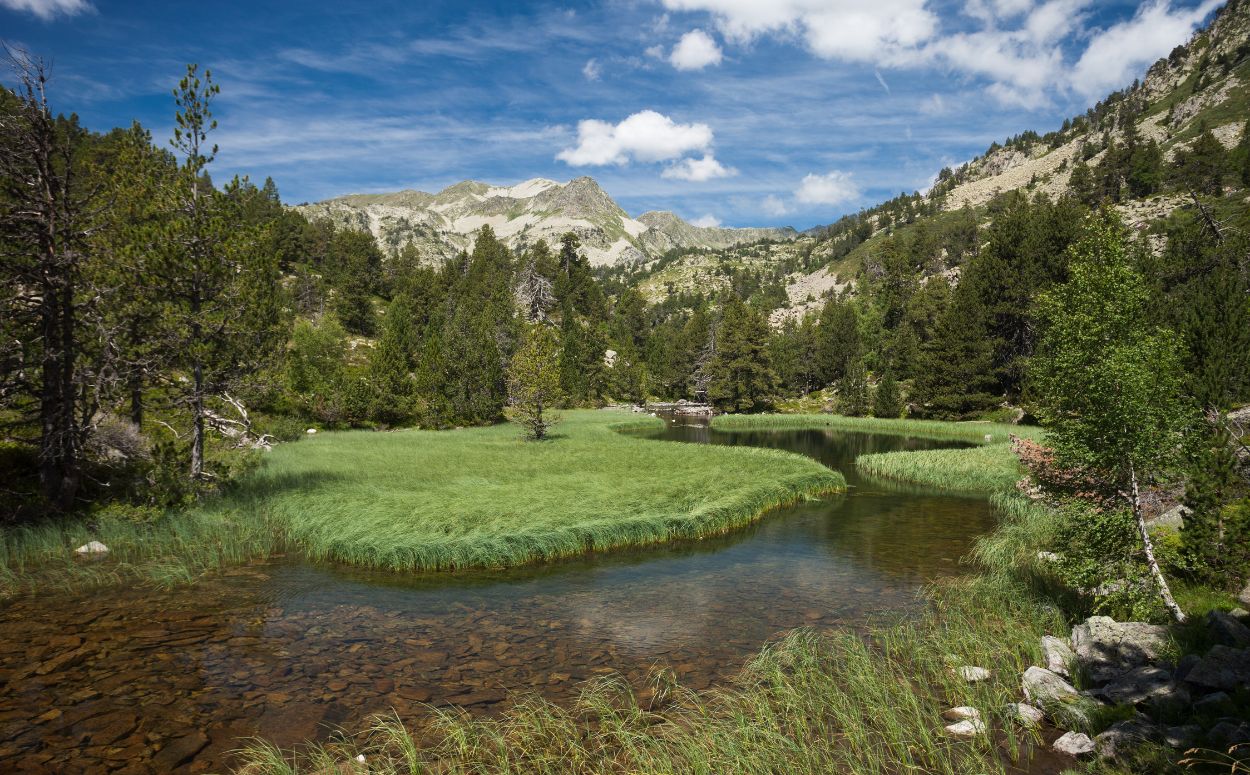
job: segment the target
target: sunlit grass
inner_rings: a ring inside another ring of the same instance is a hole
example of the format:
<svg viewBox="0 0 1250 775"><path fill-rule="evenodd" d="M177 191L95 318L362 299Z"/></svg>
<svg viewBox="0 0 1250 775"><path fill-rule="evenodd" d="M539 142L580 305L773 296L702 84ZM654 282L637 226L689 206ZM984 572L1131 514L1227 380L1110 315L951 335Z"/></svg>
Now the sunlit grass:
<svg viewBox="0 0 1250 775"><path fill-rule="evenodd" d="M1009 444L1000 443L964 449L889 452L863 455L856 459L856 468L868 474L965 492L993 493L1012 488L1022 475L1022 470Z"/></svg>
<svg viewBox="0 0 1250 775"><path fill-rule="evenodd" d="M11 592L24 586L101 584L135 577L167 585L192 579L205 570L265 555L282 547L295 547L311 558L405 571L508 566L597 551L715 535L747 524L778 505L846 487L842 475L800 455L781 451L658 442L618 433L627 426L658 427L661 421L607 412L570 411L548 442L528 442L510 425L456 430L326 433L272 450L262 467L226 494L189 511L170 514L152 525L109 520L93 525L66 522L0 533L0 588ZM72 548L94 539L110 546L108 560L86 564L73 559Z"/></svg>
<svg viewBox="0 0 1250 775"><path fill-rule="evenodd" d="M1008 442L1011 435L1032 439L1040 438L1043 433L1038 427L984 422L953 422L933 420L862 418L830 414L761 414L757 415L725 415L714 418L711 426L718 430L816 430L829 428L937 439L955 439L981 444L986 443L994 444ZM991 436L987 443L985 435Z"/></svg>

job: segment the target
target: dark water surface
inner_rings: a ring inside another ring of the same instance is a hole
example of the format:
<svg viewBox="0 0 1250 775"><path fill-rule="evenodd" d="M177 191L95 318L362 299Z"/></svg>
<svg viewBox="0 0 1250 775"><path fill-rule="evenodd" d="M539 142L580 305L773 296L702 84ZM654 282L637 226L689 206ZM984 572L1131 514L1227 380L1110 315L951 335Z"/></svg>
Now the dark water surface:
<svg viewBox="0 0 1250 775"><path fill-rule="evenodd" d="M392 708L405 718L416 718L426 702L487 714L507 707L512 693L535 691L555 700L568 700L586 678L614 671L640 682L653 664L669 664L688 687L703 688L732 675L764 643L795 626L860 627L872 617L905 614L917 605L916 592L928 580L961 572L958 560L994 522L987 501L858 476L853 458L871 452L951 446L932 441L830 431L717 433L704 426L671 425L655 439L777 447L813 456L847 476L849 493L775 511L754 527L717 539L605 554L544 566L500 572L415 577L327 566L279 558L177 590L122 589L18 599L0 610L0 771L107 772L222 771L241 737L262 736L287 747Z"/></svg>

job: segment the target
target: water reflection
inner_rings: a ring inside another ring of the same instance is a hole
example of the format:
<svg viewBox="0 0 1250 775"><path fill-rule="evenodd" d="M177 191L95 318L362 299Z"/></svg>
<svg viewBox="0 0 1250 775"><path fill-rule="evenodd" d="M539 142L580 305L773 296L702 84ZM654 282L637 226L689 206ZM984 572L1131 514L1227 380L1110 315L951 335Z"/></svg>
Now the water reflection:
<svg viewBox="0 0 1250 775"><path fill-rule="evenodd" d="M150 771L222 769L239 736L263 735L287 746L392 707L408 718L423 714L421 703L453 704L489 714L507 705L509 692L537 691L558 701L571 697L580 681L615 670L638 682L655 662L672 665L686 683L699 689L728 676L764 642L795 626L859 627L871 616L904 612L916 604L917 587L934 578L959 572L957 560L993 521L985 501L859 477L852 460L861 453L945 446L930 441L829 431L721 434L704 427L671 426L656 437L671 441L765 446L803 452L845 473L850 493L785 508L750 528L717 538L599 555L506 572L400 575L282 560L174 591L123 590L14 601L0 615L0 762L53 771L107 771L124 765Z"/></svg>

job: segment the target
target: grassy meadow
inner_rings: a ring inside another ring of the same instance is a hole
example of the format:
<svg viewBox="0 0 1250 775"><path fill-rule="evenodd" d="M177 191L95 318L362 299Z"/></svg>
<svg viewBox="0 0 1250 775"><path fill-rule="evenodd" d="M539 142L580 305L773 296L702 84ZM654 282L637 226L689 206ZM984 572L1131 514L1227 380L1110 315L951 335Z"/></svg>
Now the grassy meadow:
<svg viewBox="0 0 1250 775"><path fill-rule="evenodd" d="M52 524L0 533L0 590L11 592L34 585L82 586L136 578L164 583L185 581L204 571L285 549L296 549L310 558L404 571L508 566L584 553L723 533L755 520L772 507L846 487L842 475L800 455L770 450L656 442L619 432L631 428L659 427L660 420L602 411L571 411L546 442L526 442L513 424L445 431L346 432L321 434L271 450L262 466L225 494L190 510L172 513L151 525L106 518L94 524ZM106 560L86 564L73 559L71 549L94 538L112 549Z"/></svg>
<svg viewBox="0 0 1250 775"><path fill-rule="evenodd" d="M871 475L964 492L993 493L1011 488L1022 474L1019 464L1011 449L1010 440L1011 435L1038 440L1044 434L1038 427L984 422L956 422L848 417L828 414L772 414L768 415L728 415L714 418L713 427L723 431L780 429L801 430L836 429L968 442L979 446L961 449L887 452L860 456L855 463L861 471Z"/></svg>

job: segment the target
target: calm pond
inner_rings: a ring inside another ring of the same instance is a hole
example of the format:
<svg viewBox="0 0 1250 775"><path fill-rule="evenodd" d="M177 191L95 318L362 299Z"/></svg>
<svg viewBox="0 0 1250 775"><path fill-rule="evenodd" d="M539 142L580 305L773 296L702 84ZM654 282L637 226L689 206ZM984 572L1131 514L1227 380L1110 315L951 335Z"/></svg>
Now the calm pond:
<svg viewBox="0 0 1250 775"><path fill-rule="evenodd" d="M933 441L831 431L717 433L702 425L669 424L656 440L777 447L809 455L846 474L850 492L773 512L759 524L729 536L499 572L412 577L276 559L175 591L120 589L12 600L0 613L0 771L65 772L196 772L225 770L241 737L262 736L288 747L393 708L407 719L423 714L422 704L458 705L480 715L506 708L511 693L535 691L558 701L570 698L584 679L616 671L640 683L653 664L671 665L685 684L699 689L727 678L764 643L797 626L857 628L873 617L904 614L916 606L916 592L929 580L962 572L958 560L994 521L987 501L862 477L853 468L857 454L952 445Z"/></svg>

